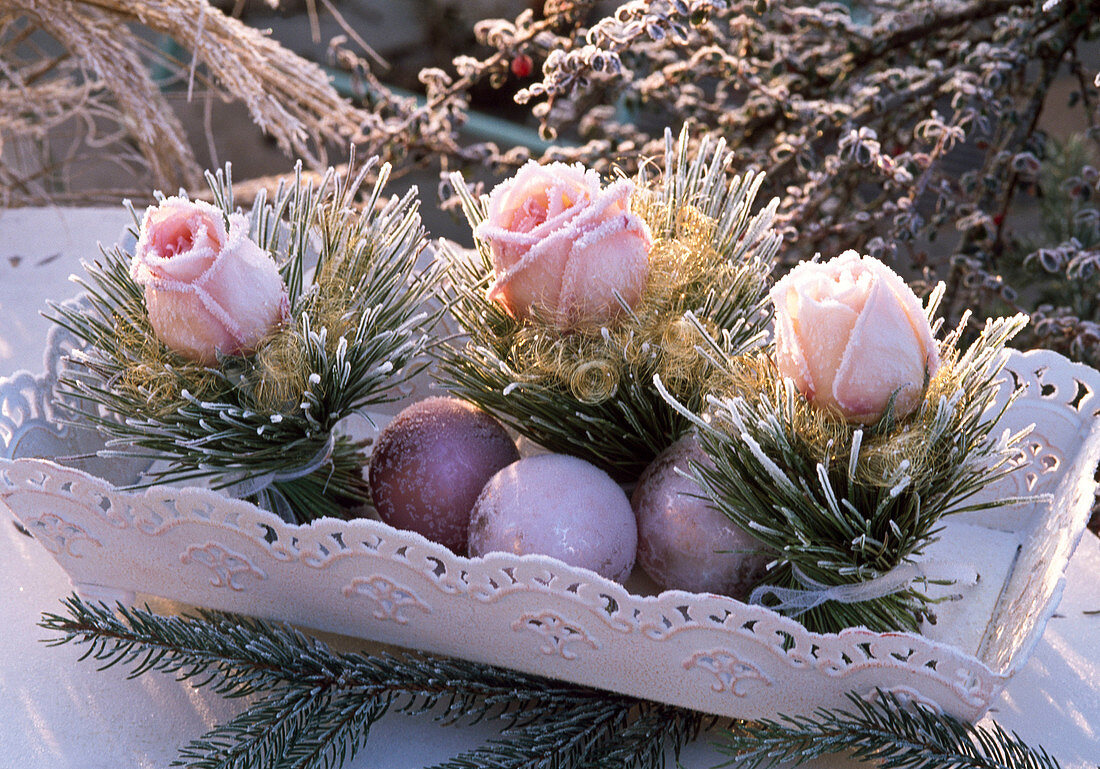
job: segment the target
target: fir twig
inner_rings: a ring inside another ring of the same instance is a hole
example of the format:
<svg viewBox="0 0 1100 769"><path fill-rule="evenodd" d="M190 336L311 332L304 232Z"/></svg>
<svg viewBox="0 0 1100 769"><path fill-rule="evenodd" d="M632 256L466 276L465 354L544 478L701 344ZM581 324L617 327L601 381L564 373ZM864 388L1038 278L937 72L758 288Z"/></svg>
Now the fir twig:
<svg viewBox="0 0 1100 769"><path fill-rule="evenodd" d="M853 694L847 696L855 709L819 709L811 717L787 717L734 726L723 749L735 757L722 766L736 765L740 769L770 769L786 762L800 764L828 755L848 753L856 760L876 763L883 769L1060 769L1058 761L1041 748L1031 748L1016 735L995 724L990 727L974 726L915 702L906 702L891 693L880 691L869 701Z"/></svg>
<svg viewBox="0 0 1100 769"><path fill-rule="evenodd" d="M306 769L336 769L365 745L371 726L389 710L427 715L444 724L472 723L488 718L503 722L503 734L483 747L441 764L439 768L494 767L620 766L629 769L661 767L711 719L695 712L471 662L414 655L374 655L332 652L324 643L288 627L223 613L200 611L194 616L161 616L144 609L88 604L74 596L64 600L67 615L45 613L40 626L57 633L51 645L71 643L87 647L81 659L93 658L106 668L119 664L129 668L131 679L155 670L229 697L257 696L241 714L183 747L178 764L198 769L256 769L279 766Z"/></svg>
<svg viewBox="0 0 1100 769"><path fill-rule="evenodd" d="M438 765L434 769L516 768L643 769L662 767L705 728L713 728L719 719L692 711L476 663L415 655L369 655L333 652L325 644L292 628L224 613L201 611L195 616L162 616L143 609L87 604L74 595L64 601L66 615L45 613L39 625L57 634L49 643L86 646L84 656L102 663L101 670L121 663L133 678L155 670L229 697L256 697L239 715L183 747L177 764L197 769L338 769L366 744L371 726L390 710L429 716L442 724L473 723L488 718L503 722L501 737ZM800 763L840 752L891 769L1060 769L1058 762L1041 748L1032 748L1000 727L976 727L880 690L871 701L849 694L854 709L818 709L814 715L732 723L723 748L740 769L770 769L782 762Z"/></svg>

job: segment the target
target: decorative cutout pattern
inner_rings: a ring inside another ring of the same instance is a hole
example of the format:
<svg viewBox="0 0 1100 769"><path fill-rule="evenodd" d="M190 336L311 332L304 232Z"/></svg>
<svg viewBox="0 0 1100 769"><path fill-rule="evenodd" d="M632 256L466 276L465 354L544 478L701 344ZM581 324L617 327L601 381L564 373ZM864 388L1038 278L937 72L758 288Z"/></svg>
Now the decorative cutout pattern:
<svg viewBox="0 0 1100 769"><path fill-rule="evenodd" d="M916 703L937 714L943 714L944 710L936 701L928 697L911 687L903 686L896 686L887 688L877 687L861 695L861 699L869 703L875 703L881 700L881 693L891 694L902 704Z"/></svg>
<svg viewBox="0 0 1100 769"><path fill-rule="evenodd" d="M431 608L414 593L406 588L400 587L386 577L378 575L368 578L356 578L343 588L342 592L345 597L366 597L375 603L377 607L372 613L373 618L384 621L392 621L400 625L406 625L410 620L405 610L414 608L427 614L431 613Z"/></svg>
<svg viewBox="0 0 1100 769"><path fill-rule="evenodd" d="M205 567L213 573L209 583L214 587L228 587L235 591L244 591L246 582L242 579L247 575L259 580L266 580L267 576L263 571L255 567L247 557L228 549L217 543L209 542L201 546L190 545L185 552L180 555L180 562L184 564L196 563Z"/></svg>
<svg viewBox="0 0 1100 769"><path fill-rule="evenodd" d="M514 631L530 630L542 639L541 652L547 655L557 655L569 661L578 658L577 645L581 644L593 649L599 649L600 645L583 629L566 621L563 617L553 612L545 611L536 614L525 614L511 624Z"/></svg>
<svg viewBox="0 0 1100 769"><path fill-rule="evenodd" d="M751 690L751 681L757 681L763 686L772 686L772 680L755 665L744 660L733 651L726 649L717 649L697 652L682 663L685 670L698 668L711 674L716 679L710 686L716 692L728 692L736 697L744 698Z"/></svg>
<svg viewBox="0 0 1100 769"><path fill-rule="evenodd" d="M73 558L81 558L83 553L77 551L85 548L77 547L74 551L74 545L80 542L86 542L97 547L102 547L102 543L77 524L67 521L52 513L46 513L37 518L27 521L26 527L50 552L56 555L63 552Z"/></svg>

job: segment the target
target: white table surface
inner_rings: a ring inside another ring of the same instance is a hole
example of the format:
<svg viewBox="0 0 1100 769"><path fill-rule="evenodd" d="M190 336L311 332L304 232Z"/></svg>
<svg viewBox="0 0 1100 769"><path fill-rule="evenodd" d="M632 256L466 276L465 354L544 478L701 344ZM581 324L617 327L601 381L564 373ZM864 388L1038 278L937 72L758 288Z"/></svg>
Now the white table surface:
<svg viewBox="0 0 1100 769"><path fill-rule="evenodd" d="M99 673L91 662L79 662L79 647L48 648L41 642L49 634L35 625L43 611L60 611L59 599L71 592L67 577L41 545L17 532L6 512L0 514L0 766L24 769L99 769L168 767L182 745L235 714L240 705L153 673L128 682L121 667ZM1069 769L1100 766L1100 615L1086 613L1100 610L1100 540L1087 533L1069 565L1066 590L1059 608L1028 665L1011 682L992 709L991 717L1032 744L1041 744ZM64 299L77 291L66 277L79 269L79 260L97 257L96 242L113 243L130 220L123 208L112 209L28 209L0 211L0 377L22 368L39 372L48 322L40 316L46 299ZM412 769L425 766L471 748L495 734L492 725L442 728L425 719L391 715L375 726L366 748L347 769ZM690 745L681 760L690 769L713 766L723 759L710 743L717 734ZM849 763L832 760L818 766L835 767Z"/></svg>

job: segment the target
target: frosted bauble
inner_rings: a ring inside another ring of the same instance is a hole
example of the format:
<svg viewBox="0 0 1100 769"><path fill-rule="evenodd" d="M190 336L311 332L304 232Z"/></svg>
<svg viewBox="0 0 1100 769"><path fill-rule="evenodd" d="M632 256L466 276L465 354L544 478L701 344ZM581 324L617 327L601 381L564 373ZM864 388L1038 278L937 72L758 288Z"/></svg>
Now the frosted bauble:
<svg viewBox="0 0 1100 769"><path fill-rule="evenodd" d="M380 434L372 454L369 479L374 504L382 520L396 528L415 531L459 553L465 553L470 512L483 486L499 470L517 460L519 456L514 443L500 423L474 406L453 398L433 397L416 403L402 411Z"/></svg>
<svg viewBox="0 0 1100 769"><path fill-rule="evenodd" d="M487 483L476 503L470 521L469 549L472 557L494 552L506 552L518 555L539 554L551 556L571 565L586 568L615 581L624 581L633 568L637 541L636 525L628 498L618 485L603 471L586 461L565 455L549 454L525 458L501 470Z"/></svg>
<svg viewBox="0 0 1100 769"><path fill-rule="evenodd" d="M703 490L693 479L684 477L677 471L690 472L689 462L712 467L709 459L691 435L681 439L656 458L644 472L631 498L638 525L638 562L650 577L664 588L744 597L761 578L769 558L762 552L763 546L758 540L734 524L724 515L710 506Z"/></svg>

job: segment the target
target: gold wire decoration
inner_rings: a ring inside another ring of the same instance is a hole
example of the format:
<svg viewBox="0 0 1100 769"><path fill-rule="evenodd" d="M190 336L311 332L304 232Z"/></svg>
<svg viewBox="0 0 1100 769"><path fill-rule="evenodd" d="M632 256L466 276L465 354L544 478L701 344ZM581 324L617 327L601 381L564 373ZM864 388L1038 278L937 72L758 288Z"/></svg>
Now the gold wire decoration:
<svg viewBox="0 0 1100 769"><path fill-rule="evenodd" d="M123 322L117 316L114 324L119 361L125 361L125 369L115 382L117 389L135 402L147 404L148 413L160 415L177 406L183 390L199 398L206 398L218 391L219 379L207 368L182 358L159 342L144 315L141 323Z"/></svg>
<svg viewBox="0 0 1100 769"><path fill-rule="evenodd" d="M253 392L257 406L265 411L280 413L300 403L307 383L308 359L300 328L295 324L288 324L281 327L266 341L260 345L254 359Z"/></svg>
<svg viewBox="0 0 1100 769"><path fill-rule="evenodd" d="M598 403L613 397L618 389L618 380L615 366L609 361L600 359L586 361L575 366L570 377L570 389L576 398L585 403Z"/></svg>

